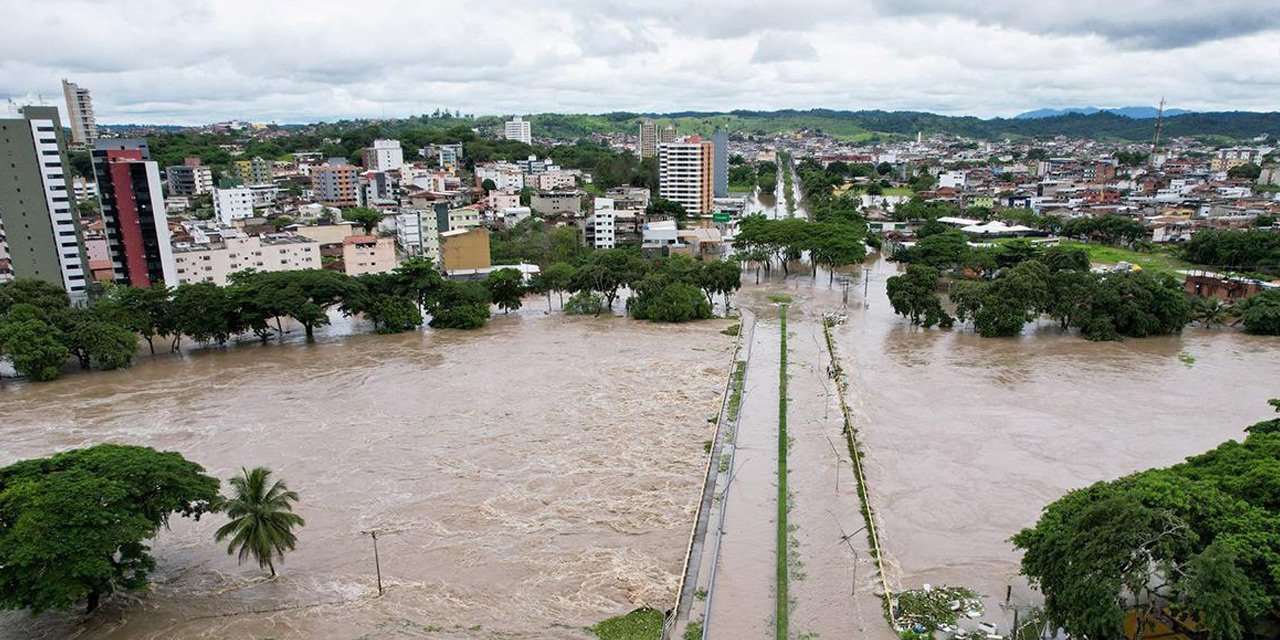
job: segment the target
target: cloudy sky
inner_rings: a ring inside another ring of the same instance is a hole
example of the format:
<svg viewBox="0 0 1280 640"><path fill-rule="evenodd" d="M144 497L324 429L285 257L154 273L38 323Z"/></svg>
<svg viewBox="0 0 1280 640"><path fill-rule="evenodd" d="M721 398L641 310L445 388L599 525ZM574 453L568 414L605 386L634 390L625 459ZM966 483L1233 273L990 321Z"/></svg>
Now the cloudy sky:
<svg viewBox="0 0 1280 640"><path fill-rule="evenodd" d="M1164 95L1170 106L1198 110L1280 110L1280 13L1272 0L799 0L718 2L700 0L0 0L0 95L20 103L41 97L61 103L59 79L65 77L91 89L100 122L196 124L235 118L256 121L301 122L348 117L394 117L446 108L479 114L811 108L915 110L1002 117L1041 107L1154 105Z"/></svg>

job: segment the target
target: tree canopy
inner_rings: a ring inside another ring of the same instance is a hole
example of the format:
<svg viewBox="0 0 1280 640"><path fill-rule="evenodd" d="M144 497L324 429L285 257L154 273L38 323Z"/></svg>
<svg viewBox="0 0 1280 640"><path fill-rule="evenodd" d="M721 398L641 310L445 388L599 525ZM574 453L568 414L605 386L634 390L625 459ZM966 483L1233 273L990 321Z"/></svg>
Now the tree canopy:
<svg viewBox="0 0 1280 640"><path fill-rule="evenodd" d="M1214 640L1235 640L1250 636L1264 619L1276 624L1280 603L1280 467L1280 431L1274 419L1251 427L1244 441L1229 441L1206 453L1167 468L1154 469L1073 491L1046 507L1038 523L1013 537L1014 546L1024 551L1021 571L1044 593L1047 616L1073 637L1122 638L1125 616L1132 613L1142 621L1160 621L1178 626L1191 622Z"/></svg>
<svg viewBox="0 0 1280 640"><path fill-rule="evenodd" d="M175 453L134 446L104 444L37 459L23 460L0 470L0 606L37 613L52 609L65 610L84 600L91 612L105 595L144 588L155 563L145 542L155 536L173 514L196 519L218 506L218 480L205 474L203 468Z"/></svg>

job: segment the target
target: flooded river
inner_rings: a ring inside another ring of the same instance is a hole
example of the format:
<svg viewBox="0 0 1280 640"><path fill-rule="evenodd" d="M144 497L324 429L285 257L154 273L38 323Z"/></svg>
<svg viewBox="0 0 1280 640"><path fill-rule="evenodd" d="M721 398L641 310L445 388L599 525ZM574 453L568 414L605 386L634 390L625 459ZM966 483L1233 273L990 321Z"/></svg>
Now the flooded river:
<svg viewBox="0 0 1280 640"><path fill-rule="evenodd" d="M48 385L7 382L0 390L0 463L102 441L138 443L182 452L224 479L246 464L271 466L301 493L307 525L279 580L266 581L255 567L239 567L211 539L220 517L194 523L179 519L158 538L156 588L140 602L113 604L84 625L68 614L0 616L0 638L195 638L588 637L585 626L640 605L667 608L673 600L695 505L731 346L720 320L674 329L624 320L549 317L532 308L475 333L434 332L325 338L313 345L252 346L146 359L129 371L70 376ZM751 562L725 567L710 630L768 633L772 602L767 567L771 555L769 425L776 422L776 354L778 334L764 292L792 294L792 516L800 566L793 580L793 632L890 638L881 622L848 466L839 450L839 416L826 373L819 318L824 311L845 311L848 321L834 330L866 456L868 478L893 588L962 583L985 593L996 620L1007 584L1018 602L1032 599L1007 538L1035 521L1042 507L1071 489L1201 453L1271 414L1266 399L1280 395L1278 341L1227 330L1188 329L1180 336L1091 344L1045 323L1013 339L983 339L966 330L918 330L892 314L883 290L897 265L871 260L866 298L857 268L829 283L825 273L749 286L738 299L761 314L745 397L739 481L730 502L730 536L746 537L739 554L727 537L724 558ZM376 599L368 529L377 529L387 594ZM761 577L734 587L733 580L758 564ZM732 505L760 513L738 523Z"/></svg>
<svg viewBox="0 0 1280 640"><path fill-rule="evenodd" d="M317 344L246 346L143 359L132 370L72 375L45 385L6 381L0 389L0 464L100 442L132 443L181 452L224 480L244 466L269 466L302 496L298 512L307 519L297 551L287 556L279 579L269 582L254 565L240 566L211 540L221 515L194 522L178 518L157 538L155 588L140 601L111 603L85 624L74 614L47 614L34 619L17 611L0 615L0 638L352 638L447 637L582 638L590 624L645 604L664 609L673 601L704 467L703 442L710 438L732 346L720 320L675 329L622 319L545 317L537 300L531 308L475 332L435 332L322 338ZM386 595L377 599L371 541L359 532L377 529Z"/></svg>
<svg viewBox="0 0 1280 640"><path fill-rule="evenodd" d="M1013 586L1015 603L1035 599L1017 575L1019 557L1006 539L1037 520L1041 508L1069 490L1155 466L1170 465L1233 438L1244 438L1243 427L1274 415L1266 400L1280 395L1280 341L1224 329L1189 329L1177 336L1094 343L1061 333L1052 322L1029 328L1019 339L982 339L969 330L919 330L893 314L884 293L885 279L897 272L897 265L881 261L873 265L865 307L858 275L852 277L848 321L835 333L854 392L850 398L867 449L869 480L891 566L891 585L918 589L922 583L970 585L988 596L989 610L1003 602L1007 584ZM816 303L839 307L839 280L832 290L820 274L817 285L807 284Z"/></svg>

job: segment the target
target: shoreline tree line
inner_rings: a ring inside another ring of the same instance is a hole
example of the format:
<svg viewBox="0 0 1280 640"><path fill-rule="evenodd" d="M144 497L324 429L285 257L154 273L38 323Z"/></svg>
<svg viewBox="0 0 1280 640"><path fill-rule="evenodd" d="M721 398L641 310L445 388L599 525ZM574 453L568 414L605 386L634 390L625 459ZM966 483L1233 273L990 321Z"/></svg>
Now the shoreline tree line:
<svg viewBox="0 0 1280 640"><path fill-rule="evenodd" d="M331 310L369 320L377 333L394 333L416 329L425 323L436 329L479 329L490 319L492 303L505 313L520 308L525 295L574 294L564 311L597 314L612 310L621 289L634 288L632 315L640 319L671 322L710 318L715 295L729 296L740 287L740 266L722 261L704 263L681 256L646 261L635 249L611 249L581 254L572 262L556 262L526 283L522 274L514 268L499 268L480 281L447 280L426 258L410 258L390 272L352 276L329 270L266 272L247 270L233 274L227 287L205 282L146 288L112 287L78 307L59 286L27 278L0 284L0 356L8 359L18 373L38 382L58 378L69 359L75 359L82 369L110 370L131 366L141 338L152 354L167 345L172 353L180 350L184 338L203 344L224 345L236 338L250 336L264 343L287 335L284 319L292 319L312 341L316 329L329 324Z"/></svg>
<svg viewBox="0 0 1280 640"><path fill-rule="evenodd" d="M1047 315L1065 329L1075 329L1086 339L1100 341L1178 333L1192 318L1193 305L1173 276L1134 272L1093 273L1085 251L1059 247L1042 249L1026 243L1013 243L993 249L971 249L962 233L948 231L924 238L914 247L895 256L908 263L906 272L887 280L887 295L895 313L907 317L914 326L951 328L957 321L970 323L982 337L1004 337L1018 335L1026 324ZM956 277L949 290L954 316L942 305L939 286L943 273Z"/></svg>

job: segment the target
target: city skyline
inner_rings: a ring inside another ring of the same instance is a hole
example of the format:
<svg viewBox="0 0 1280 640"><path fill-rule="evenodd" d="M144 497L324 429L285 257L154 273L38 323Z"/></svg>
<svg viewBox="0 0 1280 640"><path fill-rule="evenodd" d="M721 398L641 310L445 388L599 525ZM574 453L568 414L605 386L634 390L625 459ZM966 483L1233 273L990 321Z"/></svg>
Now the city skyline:
<svg viewBox="0 0 1280 640"><path fill-rule="evenodd" d="M233 119L296 124L348 118L402 117L446 108L477 114L715 111L825 108L906 110L1003 118L1043 107L1154 105L1163 96L1173 107L1204 111L1271 111L1280 76L1280 52L1273 44L1280 33L1280 17L1257 1L1169 3L1147 0L1104 10L1099 2L1017 8L1000 2L959 9L932 0L838 2L810 0L786 7L759 2L681 6L677 3L616 1L597 3L557 0L533 7L507 1L479 8L446 1L427 8L394 1L372 3L353 13L338 6L280 3L270 12L239 2L168 4L137 0L103 6L63 0L40 3L18 0L0 39L0 93L15 103L57 104L59 81L65 77L92 91L98 120L105 124L136 123L194 125Z"/></svg>

